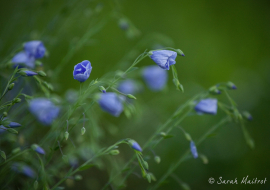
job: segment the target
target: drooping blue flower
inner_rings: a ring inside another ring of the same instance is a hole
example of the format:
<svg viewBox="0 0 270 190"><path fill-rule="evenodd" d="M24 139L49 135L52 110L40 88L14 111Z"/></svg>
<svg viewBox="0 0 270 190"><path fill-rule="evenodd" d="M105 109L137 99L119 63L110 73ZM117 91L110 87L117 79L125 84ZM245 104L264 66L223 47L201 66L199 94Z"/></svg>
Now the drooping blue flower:
<svg viewBox="0 0 270 190"><path fill-rule="evenodd" d="M168 70L170 66L176 63L175 58L176 60L177 54L177 53L173 51L167 50L155 50L157 51L152 51L150 57L157 65L163 69Z"/></svg>
<svg viewBox="0 0 270 190"><path fill-rule="evenodd" d="M14 122L10 122L9 125L9 127L14 128L21 127L21 124Z"/></svg>
<svg viewBox="0 0 270 190"><path fill-rule="evenodd" d="M24 44L24 48L25 52L31 56L32 56L37 59L44 57L45 53L46 53L46 49L43 44L43 42L39 41L29 41Z"/></svg>
<svg viewBox="0 0 270 190"><path fill-rule="evenodd" d="M92 67L90 61L86 60L84 61L83 61L74 66L74 70L73 73L74 79L78 80L79 82L83 82L87 80L89 77L92 70Z"/></svg>
<svg viewBox="0 0 270 190"><path fill-rule="evenodd" d="M37 177L36 176L36 174L31 167L28 166L20 163L15 163L11 166L12 170L14 170L16 172L21 173L28 177L33 178Z"/></svg>
<svg viewBox="0 0 270 190"><path fill-rule="evenodd" d="M118 86L117 90L118 89L121 92L125 94L136 94L137 91L138 93L138 88L136 83L135 81L131 79L129 79L122 81Z"/></svg>
<svg viewBox="0 0 270 190"><path fill-rule="evenodd" d="M198 156L197 149L194 142L192 141L190 141L190 149L192 154L194 158L197 158Z"/></svg>
<svg viewBox="0 0 270 190"><path fill-rule="evenodd" d="M100 94L99 104L102 110L109 113L114 116L117 117L120 115L123 110L123 108L122 103L120 99L116 94L112 92L107 92L109 93L104 93Z"/></svg>
<svg viewBox="0 0 270 190"><path fill-rule="evenodd" d="M157 66L147 66L143 71L143 76L144 80L149 88L154 91L158 91L162 90L165 86L166 85L168 76L167 75L167 71L162 69Z"/></svg>
<svg viewBox="0 0 270 190"><path fill-rule="evenodd" d="M40 145L34 144L31 146L33 150L40 154L44 155L45 153L44 149L39 146Z"/></svg>
<svg viewBox="0 0 270 190"><path fill-rule="evenodd" d="M203 114L203 113L215 115L217 112L217 99L212 99L208 98L210 99L204 99L199 102L195 107L195 111L199 114Z"/></svg>
<svg viewBox="0 0 270 190"><path fill-rule="evenodd" d="M27 52L23 51L22 51L18 53L13 57L11 62L14 63L14 67L17 67L19 65L20 68L22 64L24 66L25 66L29 68L34 68L35 66L35 60L34 56L29 55Z"/></svg>
<svg viewBox="0 0 270 190"><path fill-rule="evenodd" d="M49 99L43 98L38 98L31 100L29 105L30 111L32 114L36 116L36 117L42 124L47 126L52 124L52 123L57 117L59 113L60 109L60 108L54 105Z"/></svg>
<svg viewBox="0 0 270 190"><path fill-rule="evenodd" d="M137 142L133 140L130 140L128 141L132 148L138 151L142 152L142 148L140 146Z"/></svg>

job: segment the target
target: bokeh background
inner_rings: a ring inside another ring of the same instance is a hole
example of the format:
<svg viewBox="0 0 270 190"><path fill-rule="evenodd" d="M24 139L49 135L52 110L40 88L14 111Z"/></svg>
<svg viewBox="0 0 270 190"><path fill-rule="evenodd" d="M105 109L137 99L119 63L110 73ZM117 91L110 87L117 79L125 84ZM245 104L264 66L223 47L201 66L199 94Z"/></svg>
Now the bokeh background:
<svg viewBox="0 0 270 190"><path fill-rule="evenodd" d="M223 126L214 137L208 139L197 149L208 157L210 163L205 165L199 160L190 160L183 163L174 173L180 179L189 184L192 189L270 189L269 137L270 133L269 111L270 101L269 95L270 89L270 20L270 1L240 0L236 1L230 0L224 1L204 0L182 1L169 0L165 1L102 1L40 0L36 1L26 0L22 1L14 0L0 1L0 57L1 61L22 43L26 41L39 39L43 41L50 54L44 61L44 67L50 76L49 80L55 85L56 94L62 96L69 89L79 89L79 83L73 79L72 73L74 65L84 60L90 60L93 68L90 78L94 79L99 78L108 72L126 69L138 55L146 49L150 50L162 46L169 46L182 49L186 56L177 58L177 67L179 78L185 89L185 94L175 90L170 72L170 76L167 87L164 91L156 93L144 88L143 92L137 95L136 107L138 111L131 119L127 119L123 113L118 119L106 114L102 115L97 122L103 135L99 142L106 147L120 139L128 137L135 139L142 145L155 131L156 127L165 122L177 107L190 97L220 82L232 81L237 85L238 89L230 93L237 103L240 110L248 110L253 116L254 120L246 125L257 147L252 151L246 144L240 126L236 124L228 124ZM180 130L174 129L174 137L160 143L155 150L161 158L161 163L149 162L151 172L155 174L157 180L167 170L171 163L177 161L189 145ZM188 131L196 141L203 132L222 118L224 114L220 109L217 116L190 116L180 125ZM95 168L82 172L85 179L70 186L66 185L68 189L100 189L108 179L108 175L105 170ZM233 179L237 178L239 183L247 175L251 178L268 179L265 185L211 185L207 182L210 177L217 179L221 176L225 179ZM139 178L135 175L131 175L127 181L127 189L146 189L149 185L146 180ZM110 159L127 161L133 154L128 148L122 147L120 155ZM119 28L119 18L127 18L134 29L130 33ZM177 181L169 177L160 189L181 189ZM55 76L57 65L63 61L65 66L63 70ZM139 67L153 63L149 58L140 62ZM220 95L219 100L227 101L224 95ZM143 83L138 74L134 76ZM93 109L99 111L96 105Z"/></svg>

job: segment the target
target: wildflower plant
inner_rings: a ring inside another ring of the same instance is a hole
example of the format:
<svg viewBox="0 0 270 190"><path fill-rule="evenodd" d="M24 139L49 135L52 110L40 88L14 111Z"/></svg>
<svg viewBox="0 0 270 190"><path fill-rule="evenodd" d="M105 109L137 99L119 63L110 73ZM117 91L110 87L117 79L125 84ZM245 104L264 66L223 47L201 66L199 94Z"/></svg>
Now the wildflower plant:
<svg viewBox="0 0 270 190"><path fill-rule="evenodd" d="M177 178L173 173L180 165L191 158L201 158L204 163L208 163L207 157L203 154L200 146L207 138L211 134L227 123L234 122L241 127L245 139L250 148L254 148L255 144L245 126L245 122L253 119L249 112L239 110L236 103L229 94L238 89L234 83L230 82L220 83L211 87L192 97L184 103L179 104L175 101L178 107L163 124L156 126L150 137L140 130L138 140L125 136L115 141L114 134L121 129L112 122L125 120L124 112L132 124L134 117L139 117L143 121L144 117L139 114L144 105L152 112L156 111L148 103L143 101L143 97L146 90L140 90L138 81L144 81L145 86L157 94L166 87L169 83L173 83L181 96L185 89L180 82L178 72L182 66L181 61L185 56L182 50L169 47L165 47L161 49L146 50L136 54L136 57L124 71L115 68L116 71L100 76L96 79L90 61L86 60L74 65L73 76L71 73L72 69L65 67L72 59L68 57L75 53L76 49L84 45L85 41L79 41L78 45L68 51L68 55L56 55L64 58L51 72L45 64L39 64L38 60L43 59L49 50L41 40L24 42L19 52L7 56L13 58L3 67L10 74L8 80L4 79L0 81L5 83L5 87L1 89L0 106L1 115L0 126L1 145L0 147L2 160L0 161L1 175L10 175L11 179L6 182L0 178L0 182L7 187L14 187L13 182L22 175L28 177L24 182L20 182L24 189L38 188L55 190L69 185L66 180L81 181L86 180L81 176L84 170L99 169L106 173L108 177L106 183L102 184L102 189L107 189L110 185L114 189L120 189L126 185L126 180L133 174L140 172L141 180L145 180L150 183L149 189L156 189L170 177ZM163 176L157 179L151 169L153 162L158 164L163 162L162 158L165 153L156 154L158 145L163 146L173 136L175 128L180 128L184 135L180 137L186 138L186 152L162 172ZM193 134L187 132L189 128L180 126L186 118L191 117L195 118L207 115L214 118L217 113L224 114L223 118L198 138L192 138ZM121 29L126 32L129 37L135 37L139 33L131 21L121 14L114 13L112 17L116 19ZM72 86L73 90L68 90L63 98L60 92L61 81L54 78L61 72L65 70L65 77L73 78L81 83L77 86ZM170 99L170 90L176 90L170 88L162 93L168 93L167 99ZM103 25L97 25L92 31L99 30ZM80 60L91 59L90 53L88 58L82 56ZM95 68L100 67L98 63L93 63ZM95 14L99 13L100 7L95 10ZM101 128L101 120L106 128ZM86 33L86 38L93 33ZM220 101L221 97L227 101ZM138 104L144 104L140 108ZM104 159L110 159L106 163ZM147 66L140 64L144 62ZM150 47L150 43L145 43ZM11 63L12 67L8 67Z"/></svg>

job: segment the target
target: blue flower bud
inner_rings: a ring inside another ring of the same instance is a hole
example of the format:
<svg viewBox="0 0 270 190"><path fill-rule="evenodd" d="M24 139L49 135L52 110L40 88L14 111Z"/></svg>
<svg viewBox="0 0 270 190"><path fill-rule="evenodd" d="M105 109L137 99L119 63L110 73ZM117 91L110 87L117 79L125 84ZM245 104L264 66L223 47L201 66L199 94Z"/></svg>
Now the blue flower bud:
<svg viewBox="0 0 270 190"><path fill-rule="evenodd" d="M237 89L236 85L235 84L231 82L227 82L227 84L226 84L228 88L229 89L233 89L233 90Z"/></svg>
<svg viewBox="0 0 270 190"><path fill-rule="evenodd" d="M157 50L155 51L151 51L151 53L150 57L157 65L163 69L168 70L170 66L176 63L175 58L176 60L177 54L177 53L173 51L167 50Z"/></svg>
<svg viewBox="0 0 270 190"><path fill-rule="evenodd" d="M14 163L11 167L13 171L18 172L16 173L21 173L28 177L33 178L37 177L36 176L36 174L29 166L22 164L18 163Z"/></svg>
<svg viewBox="0 0 270 190"><path fill-rule="evenodd" d="M14 63L14 67L17 67L19 64L19 66L23 65L29 68L34 68L35 66L35 58L32 56L23 51L18 53L12 58L11 62Z"/></svg>
<svg viewBox="0 0 270 190"><path fill-rule="evenodd" d="M46 50L42 42L40 41L29 41L24 44L24 48L25 52L37 59L44 57L44 56L46 52Z"/></svg>
<svg viewBox="0 0 270 190"><path fill-rule="evenodd" d="M21 127L21 124L14 122L10 122L9 125L9 127L14 128Z"/></svg>
<svg viewBox="0 0 270 190"><path fill-rule="evenodd" d="M99 90L103 93L106 93L106 89L102 86L99 86Z"/></svg>
<svg viewBox="0 0 270 190"><path fill-rule="evenodd" d="M209 92L212 94L218 95L216 94L221 94L221 92L218 88L217 86L213 86L209 88Z"/></svg>
<svg viewBox="0 0 270 190"><path fill-rule="evenodd" d="M204 99L199 102L195 107L195 111L199 114L203 114L204 113L209 114L213 114L214 116L217 112L217 99L212 99L208 98L210 99Z"/></svg>
<svg viewBox="0 0 270 190"><path fill-rule="evenodd" d="M18 73L21 74L23 76L32 76L37 75L37 73L32 71L27 70L23 70Z"/></svg>
<svg viewBox="0 0 270 190"><path fill-rule="evenodd" d="M60 108L54 105L49 99L43 98L37 98L30 101L29 108L31 113L36 116L36 117L42 124L47 126L51 125L53 121L57 118L58 114L59 114Z"/></svg>
<svg viewBox="0 0 270 190"><path fill-rule="evenodd" d="M145 82L150 89L154 91L158 91L162 90L165 86L166 85L168 76L167 75L167 71L164 70L159 68L158 66L147 66L143 71L143 77Z"/></svg>
<svg viewBox="0 0 270 190"><path fill-rule="evenodd" d="M89 77L92 70L92 68L91 64L88 60L84 60L86 61L83 61L74 66L74 70L73 73L74 79L78 80L79 82L83 82L87 80Z"/></svg>
<svg viewBox="0 0 270 190"><path fill-rule="evenodd" d="M243 114L244 118L250 121L254 120L253 119L252 115L248 112L246 111L245 111L241 114Z"/></svg>
<svg viewBox="0 0 270 190"><path fill-rule="evenodd" d="M123 108L122 103L120 99L115 93L110 92L108 93L104 93L100 95L100 98L98 102L102 110L109 113L114 116L117 117L120 115L123 110Z"/></svg>
<svg viewBox="0 0 270 190"><path fill-rule="evenodd" d="M191 140L190 145L191 152L194 158L197 158L198 156L197 149L194 142L192 141Z"/></svg>
<svg viewBox="0 0 270 190"><path fill-rule="evenodd" d="M33 144L31 147L33 150L40 154L44 155L45 153L44 149L37 145L38 144Z"/></svg>
<svg viewBox="0 0 270 190"><path fill-rule="evenodd" d="M127 20L123 18L122 17L119 21L119 27L123 30L127 30L129 28L129 24Z"/></svg>
<svg viewBox="0 0 270 190"><path fill-rule="evenodd" d="M137 142L133 140L129 140L128 142L132 148L138 151L142 152L142 148L140 146Z"/></svg>

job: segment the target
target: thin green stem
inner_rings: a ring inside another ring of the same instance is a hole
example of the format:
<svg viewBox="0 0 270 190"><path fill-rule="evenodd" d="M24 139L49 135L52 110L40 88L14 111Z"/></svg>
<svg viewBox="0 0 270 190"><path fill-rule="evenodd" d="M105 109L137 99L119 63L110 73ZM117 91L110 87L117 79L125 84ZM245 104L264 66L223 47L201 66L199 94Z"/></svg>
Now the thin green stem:
<svg viewBox="0 0 270 190"><path fill-rule="evenodd" d="M152 190L157 189L162 182L174 171L176 170L183 161L185 161L190 152L189 148L188 151L187 149L181 158L180 156L180 158L176 163L171 165L171 166L167 171L153 187L149 189ZM200 138L196 144L197 144L198 147L211 133L212 133L216 130L222 125L229 121L230 121L230 117L228 116L223 119L217 124L212 127Z"/></svg>

